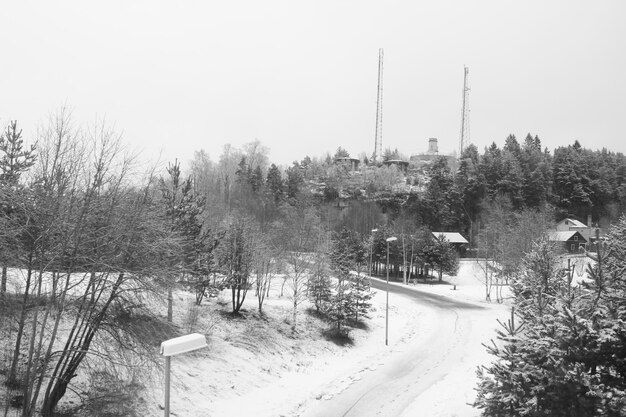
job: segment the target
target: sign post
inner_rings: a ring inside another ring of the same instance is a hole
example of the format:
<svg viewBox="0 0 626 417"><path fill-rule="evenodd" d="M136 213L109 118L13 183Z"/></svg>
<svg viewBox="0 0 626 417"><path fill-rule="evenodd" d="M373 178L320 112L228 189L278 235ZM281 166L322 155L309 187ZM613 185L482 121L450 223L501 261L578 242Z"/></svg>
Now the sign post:
<svg viewBox="0 0 626 417"><path fill-rule="evenodd" d="M164 412L165 417L170 417L170 380L171 356L180 354L207 347L207 344L205 336L197 333L187 335L171 339L170 339L161 343L160 353L165 357L165 361Z"/></svg>

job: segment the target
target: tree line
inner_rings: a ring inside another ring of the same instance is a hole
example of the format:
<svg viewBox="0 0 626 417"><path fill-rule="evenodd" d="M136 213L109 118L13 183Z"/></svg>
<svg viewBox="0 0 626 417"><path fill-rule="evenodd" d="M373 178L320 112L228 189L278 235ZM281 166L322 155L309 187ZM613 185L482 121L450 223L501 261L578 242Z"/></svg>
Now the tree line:
<svg viewBox="0 0 626 417"><path fill-rule="evenodd" d="M308 183L320 185L319 195L329 204L339 199L349 201L346 211L354 213L335 219L334 227L338 230L344 225L361 233L365 233L379 224L392 222L399 218L409 218L418 226L423 226L435 231L459 231L474 244L476 236L486 223L489 204L499 197L506 198L515 212L551 209L554 219L559 220L567 216L586 221L590 214L594 223L605 227L618 220L626 207L626 159L623 154L604 149L594 151L584 148L577 140L571 145L559 147L552 151L543 148L539 137L528 134L521 144L514 135L509 135L502 146L493 143L481 152L473 143L465 148L459 158L439 157L424 166L412 161L406 173L392 165L375 166L366 164L367 158L362 155L359 171L354 173L344 164L333 163L334 158L327 154L325 158L305 158L301 161L295 161L289 169L297 169ZM339 147L335 156L350 156L344 149ZM387 149L386 154L396 155Z"/></svg>

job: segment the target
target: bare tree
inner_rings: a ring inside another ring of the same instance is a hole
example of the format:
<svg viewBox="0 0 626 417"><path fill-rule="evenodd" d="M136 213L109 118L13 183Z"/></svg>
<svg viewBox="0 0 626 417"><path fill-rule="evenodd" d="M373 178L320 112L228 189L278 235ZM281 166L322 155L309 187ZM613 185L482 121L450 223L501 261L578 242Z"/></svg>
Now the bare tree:
<svg viewBox="0 0 626 417"><path fill-rule="evenodd" d="M510 201L505 196L498 196L486 205L482 228L477 235L478 251L484 255L484 260L477 263L484 271L485 296L487 301L491 301L492 288L496 290L496 302L503 302L502 291L504 286L509 284L510 280L516 278L523 272L522 265L524 256L531 250L533 242L545 235L551 227L551 213L547 210L529 210L518 212L513 211Z"/></svg>
<svg viewBox="0 0 626 417"><path fill-rule="evenodd" d="M32 194L21 201L23 225L20 237L20 266L26 270L22 308L19 314L19 331L15 339L14 359L9 373L11 378L19 382L23 400L22 416L30 416L38 411L45 416L52 415L86 361L97 358L112 362L115 349L104 355L99 341L105 338L103 329L112 337L116 336L121 348L136 349L142 342L118 325L120 315L128 316L139 310L147 293L159 294L159 284L169 272L161 254L173 249L177 242L158 212L159 208L155 198L156 184L151 175L140 189L132 181L132 158L124 154L119 136L102 122L80 136L70 129L68 113L61 112L52 118L49 127L42 131L39 163L33 173ZM70 323L69 333L60 333L62 323ZM154 329L162 327L156 318ZM53 287L49 289L51 276Z"/></svg>
<svg viewBox="0 0 626 417"><path fill-rule="evenodd" d="M273 277L282 270L282 247L279 243L280 236L275 233L269 232L264 233L259 233L254 240L253 261L256 279L255 280L256 286L255 293L257 297L259 314L263 314L263 304L269 293L271 282Z"/></svg>
<svg viewBox="0 0 626 417"><path fill-rule="evenodd" d="M314 208L302 205L296 206L284 205L282 242L284 250L283 254L286 264L286 276L290 286L290 297L292 301L292 330L297 331L297 318L299 305L308 298L306 292L312 264L314 263L314 251L319 241L319 236L322 230L320 219Z"/></svg>
<svg viewBox="0 0 626 417"><path fill-rule="evenodd" d="M393 225L393 234L398 237L400 241L400 249L402 257L403 283L407 284L411 272L413 259L414 237L417 232L417 228L413 219L408 216L404 213L396 219Z"/></svg>

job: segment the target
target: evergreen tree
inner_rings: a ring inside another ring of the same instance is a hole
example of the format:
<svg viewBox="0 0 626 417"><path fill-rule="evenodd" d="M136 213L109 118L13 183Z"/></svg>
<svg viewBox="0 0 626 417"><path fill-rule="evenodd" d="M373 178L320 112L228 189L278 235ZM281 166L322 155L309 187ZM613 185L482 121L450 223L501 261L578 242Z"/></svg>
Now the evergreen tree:
<svg viewBox="0 0 626 417"><path fill-rule="evenodd" d="M422 250L424 259L436 268L438 273L438 280L441 282L444 273L454 276L457 274L459 266L458 255L452 245L442 237L440 237L431 240L430 244L426 245Z"/></svg>
<svg viewBox="0 0 626 417"><path fill-rule="evenodd" d="M282 199L283 195L283 190L284 186L282 176L278 167L273 163L268 170L267 174L266 185L270 192L274 200L277 204Z"/></svg>
<svg viewBox="0 0 626 417"><path fill-rule="evenodd" d="M304 182L300 167L296 162L291 167L287 169L287 174L286 189L287 197L293 200L297 198L300 192L300 188Z"/></svg>
<svg viewBox="0 0 626 417"><path fill-rule="evenodd" d="M424 198L426 211L423 215L427 224L432 228L441 230L454 221L452 210L452 203L450 197L458 194L451 194L453 183L453 177L446 159L442 157L435 160L430 169L430 180L428 184Z"/></svg>
<svg viewBox="0 0 626 417"><path fill-rule="evenodd" d="M12 242L18 229L14 223L15 218L14 207L21 193L19 189L19 182L21 175L29 170L34 164L36 159L35 146L25 149L22 137L22 131L17 129L17 121L11 121L4 133L0 135L0 210L5 224L0 224L4 231L0 236L5 242L0 261L2 268L0 283L0 296L6 292L7 276L7 263L11 257L7 250L15 246Z"/></svg>
<svg viewBox="0 0 626 417"><path fill-rule="evenodd" d="M357 321L361 318L369 318L368 314L371 309L371 299L373 295L370 288L369 282L369 278L361 275L354 278L352 288L351 288L353 297L354 307L353 306L354 314L354 320Z"/></svg>
<svg viewBox="0 0 626 417"><path fill-rule="evenodd" d="M327 312L328 317L336 326L337 331L341 331L343 326L348 318L353 317L357 320L359 316L365 316L370 306L369 302L370 298L369 289L360 273L352 280L350 272L358 268L365 260L366 251L355 233L343 227L340 232L334 234L332 241L329 257L331 269L336 272L338 280L334 294L329 304Z"/></svg>
<svg viewBox="0 0 626 417"><path fill-rule="evenodd" d="M350 156L349 152L340 146L337 149L334 156L334 159L343 158L349 158Z"/></svg>
<svg viewBox="0 0 626 417"><path fill-rule="evenodd" d="M259 165L257 165L250 175L249 180L250 185L253 192L255 193L259 192L261 188L263 185L263 174L261 169Z"/></svg>
<svg viewBox="0 0 626 417"><path fill-rule="evenodd" d="M17 121L11 121L3 134L0 134L0 152L2 156L0 159L0 185L13 186L17 185L21 175L34 165L36 159L35 152L35 146L31 145L29 149L24 148L22 136L22 130L18 130L17 125Z"/></svg>
<svg viewBox="0 0 626 417"><path fill-rule="evenodd" d="M495 142L488 148L486 148L480 163L479 170L485 181L486 192L489 197L493 198L499 191L498 186L500 179L504 177L506 173L506 167L503 166L502 159L502 153Z"/></svg>
<svg viewBox="0 0 626 417"><path fill-rule="evenodd" d="M318 314L325 311L332 298L332 283L328 274L323 271L316 271L308 282L308 294L310 300L314 305Z"/></svg>
<svg viewBox="0 0 626 417"><path fill-rule="evenodd" d="M495 362L478 370L479 383L476 406L482 409L484 416L619 416L626 415L626 297L624 257L626 253L626 216L607 236L607 243L599 249L588 266L588 272L591 282L576 290L571 288L572 272L562 268L562 261L556 253L553 243L544 238L537 242L524 260L525 272L514 281L515 311L521 322L518 327L510 321L498 335L501 346L494 344L487 349L497 358Z"/></svg>
<svg viewBox="0 0 626 417"><path fill-rule="evenodd" d="M515 210L523 209L524 201L522 192L523 184L523 174L516 153L519 153L519 147L517 147L515 152L505 150L502 155L502 165L505 167L504 174L498 181L496 186L498 194L503 194L508 196Z"/></svg>
<svg viewBox="0 0 626 417"><path fill-rule="evenodd" d="M512 154L515 159L519 160L521 156L522 151L520 146L515 136L516 135L511 134L506 138L505 143L503 150L504 152L508 152Z"/></svg>

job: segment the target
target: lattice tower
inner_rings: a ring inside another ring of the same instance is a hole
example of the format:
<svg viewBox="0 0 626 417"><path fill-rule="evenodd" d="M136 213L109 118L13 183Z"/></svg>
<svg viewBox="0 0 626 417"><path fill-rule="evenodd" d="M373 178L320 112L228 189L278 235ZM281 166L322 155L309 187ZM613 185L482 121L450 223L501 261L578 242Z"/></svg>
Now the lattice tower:
<svg viewBox="0 0 626 417"><path fill-rule="evenodd" d="M379 51L378 79L377 94L376 124L375 131L375 146L373 158L373 162L381 162L383 157L382 148L382 130L383 108L383 57L384 53L382 47Z"/></svg>
<svg viewBox="0 0 626 417"><path fill-rule="evenodd" d="M468 84L468 80L469 68L464 66L464 82L463 89L462 112L462 118L460 136L460 152L459 157L463 154L464 146L470 142L470 130L469 117L470 113L469 106L469 93L470 89Z"/></svg>

